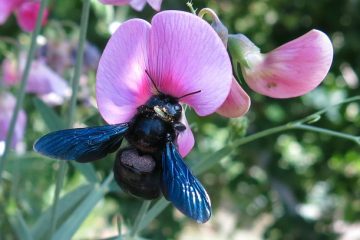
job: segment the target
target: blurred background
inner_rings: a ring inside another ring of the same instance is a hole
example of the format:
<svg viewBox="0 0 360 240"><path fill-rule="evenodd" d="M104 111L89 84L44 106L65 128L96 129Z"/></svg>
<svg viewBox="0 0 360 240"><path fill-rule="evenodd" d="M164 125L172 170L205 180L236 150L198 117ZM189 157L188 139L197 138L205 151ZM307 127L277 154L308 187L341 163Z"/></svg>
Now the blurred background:
<svg viewBox="0 0 360 240"><path fill-rule="evenodd" d="M360 239L360 147L353 142L311 132L294 130L267 137L242 146L233 153L221 159L217 165L199 176L212 199L213 215L209 222L203 225L196 224L169 206L141 233L143 237L153 239ZM269 98L255 93L243 86L253 100L249 114L242 118L229 120L215 114L201 119L188 109L187 114L196 138L196 146L186 159L191 163L206 158L229 143L246 135L302 118L316 111L349 97L359 95L360 51L360 0L320 0L316 1L256 0L193 0L193 8L211 7L232 33L244 33L265 53L315 28L327 33L334 46L334 60L330 72L319 88L300 98L282 100ZM18 239L22 223L29 227L35 239L46 239L45 235L35 235L48 228L45 220L42 225L38 222L52 203L59 162L35 154L32 150L33 142L42 135L57 128L46 118L53 113L62 117L66 116L69 99L66 87L73 74L82 1L62 0L50 1L48 21L38 39L39 47L34 60L50 69L39 71L42 77L53 77L55 73L64 90L60 93L44 94L36 92L27 94L23 108L27 116L27 123L23 140L11 154L7 163L2 183L3 187L0 193L0 239ZM149 20L156 12L147 5L141 13L127 6L119 7L104 6L95 0L92 1L84 64L76 113L76 126L91 126L103 124L95 104L95 74L98 60L103 49L112 32L126 19L137 17ZM73 239L104 239L118 235L118 219L120 215L123 234L133 222L142 202L122 192L116 184L112 184L104 196L79 226ZM6 78L9 62L14 61L21 67L21 59L28 48L30 36L20 30L13 15L0 29L0 59L2 63L2 80ZM359 101L329 110L315 125L359 136L360 129ZM73 165L69 165L61 196L77 191L78 200L71 206L60 208L61 216L59 225L78 208L87 194L88 179ZM112 169L114 155L94 163L97 180L103 180ZM163 0L162 10L173 9L189 11L184 0L175 1ZM18 83L7 87L7 91L16 94Z"/></svg>

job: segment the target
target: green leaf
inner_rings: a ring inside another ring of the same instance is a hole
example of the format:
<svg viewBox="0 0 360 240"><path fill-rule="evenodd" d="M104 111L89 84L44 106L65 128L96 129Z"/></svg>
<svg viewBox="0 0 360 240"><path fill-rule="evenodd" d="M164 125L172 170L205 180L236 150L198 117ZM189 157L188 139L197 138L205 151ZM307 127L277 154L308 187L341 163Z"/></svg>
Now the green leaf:
<svg viewBox="0 0 360 240"><path fill-rule="evenodd" d="M100 187L95 187L72 213L70 217L59 227L53 236L51 240L56 240L71 239L72 237L80 227L84 220L85 220L92 210L103 197L109 185L113 178L112 172Z"/></svg>
<svg viewBox="0 0 360 240"><path fill-rule="evenodd" d="M10 223L12 227L18 238L18 239L27 240L32 240L33 238L27 225L21 213L22 212L16 211L16 213L10 217Z"/></svg>
<svg viewBox="0 0 360 240"><path fill-rule="evenodd" d="M138 228L138 232L139 232L148 226L152 220L158 216L170 203L163 197L157 201L150 210L146 213L144 217L140 223Z"/></svg>
<svg viewBox="0 0 360 240"><path fill-rule="evenodd" d="M48 106L42 101L39 99L35 98L34 101L35 106L42 117L46 125L49 129L50 131L54 131L58 130L63 129L65 128L65 124L62 120L56 113L53 109Z"/></svg>
<svg viewBox="0 0 360 240"><path fill-rule="evenodd" d="M97 177L96 172L94 166L90 163L80 163L72 161L70 163L79 171L80 171L90 184L91 183L98 183L99 181L99 179Z"/></svg>
<svg viewBox="0 0 360 240"><path fill-rule="evenodd" d="M67 219L70 215L71 216L74 210L84 198L91 190L95 189L94 185L85 185L81 186L69 193L64 196L59 200L58 207L59 211L58 216L58 220L59 218L58 224L61 224L63 222L61 220ZM34 239L42 239L46 238L49 230L50 230L48 226L50 221L51 216L52 206L50 206L41 216L32 228L31 233Z"/></svg>

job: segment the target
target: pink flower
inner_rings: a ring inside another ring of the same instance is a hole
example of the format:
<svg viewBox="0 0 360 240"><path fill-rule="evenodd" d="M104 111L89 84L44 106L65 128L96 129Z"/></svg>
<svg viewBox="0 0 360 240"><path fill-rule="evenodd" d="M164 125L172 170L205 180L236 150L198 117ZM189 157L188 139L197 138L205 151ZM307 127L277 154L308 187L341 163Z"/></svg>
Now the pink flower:
<svg viewBox="0 0 360 240"><path fill-rule="evenodd" d="M333 55L333 50L331 42L327 36L322 32L317 30L312 30L300 37L281 46L266 54L261 54L259 49L248 39L242 35L237 35L239 43L243 47L240 54L243 62L242 67L244 78L251 89L261 94L275 98L288 98L300 96L305 94L317 87L323 80L326 76L331 66Z"/></svg>
<svg viewBox="0 0 360 240"><path fill-rule="evenodd" d="M162 0L100 0L100 2L104 4L117 5L119 6L124 5L129 5L133 8L138 11L141 11L145 6L147 2L151 7L157 11L160 11Z"/></svg>
<svg viewBox="0 0 360 240"><path fill-rule="evenodd" d="M22 30L29 32L33 31L35 28L36 21L40 8L40 2L35 0L0 0L0 25L4 24L12 12L16 12L17 21ZM48 13L46 9L42 21L42 25L46 24Z"/></svg>
<svg viewBox="0 0 360 240"><path fill-rule="evenodd" d="M1 111L0 118L0 144L2 141L2 145L6 139L7 134L10 123L14 109L16 104L16 100L14 96L9 93L4 92L0 92L0 113ZM11 145L13 149L14 148L21 142L22 142L24 135L26 123L26 115L25 113L22 109L19 113L15 128L15 130L13 140ZM0 149L0 156L2 151ZM4 146L0 147L1 148Z"/></svg>
<svg viewBox="0 0 360 240"><path fill-rule="evenodd" d="M232 78L232 69L228 54L223 44L212 27L200 18L192 14L178 11L165 11L155 15L150 24L142 19L133 19L123 23L113 35L106 46L100 61L97 74L96 90L98 107L103 118L110 124L129 122L134 116L138 107L144 104L150 97L156 93L155 89L146 73L146 70L158 89L165 94L175 97L179 97L189 93L201 90L199 93L182 98L182 102L192 107L198 115L203 116L213 113L222 105L229 94ZM191 150L194 144L194 137L184 115L181 121L188 127L178 138L179 150L183 157Z"/></svg>
<svg viewBox="0 0 360 240"><path fill-rule="evenodd" d="M66 81L58 75L51 69L41 60L34 60L32 64L26 89L27 93L33 93L39 96L43 100L50 105L57 105L62 104L64 100L70 96L70 89ZM5 85L9 86L13 85L18 84L21 78L21 74L25 66L25 56L20 56L19 70L17 71L16 67L16 62L9 59L5 59L3 63L3 78Z"/></svg>
<svg viewBox="0 0 360 240"><path fill-rule="evenodd" d="M232 118L240 117L246 114L248 111L250 107L251 102L250 98L247 94L242 88L235 78L233 77L230 91L225 101L217 111L217 113L225 117Z"/></svg>

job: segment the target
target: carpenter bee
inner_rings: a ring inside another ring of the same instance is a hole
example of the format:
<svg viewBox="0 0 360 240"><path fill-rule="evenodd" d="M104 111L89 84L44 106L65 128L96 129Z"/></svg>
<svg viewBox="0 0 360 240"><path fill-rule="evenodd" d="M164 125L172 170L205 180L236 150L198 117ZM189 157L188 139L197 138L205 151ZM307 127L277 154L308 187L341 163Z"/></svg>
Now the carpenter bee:
<svg viewBox="0 0 360 240"><path fill-rule="evenodd" d="M135 196L146 199L157 199L161 194L185 215L200 223L206 222L211 217L211 203L206 191L197 178L193 176L178 151L176 144L177 136L187 128L180 121L182 114L182 107L179 103L179 99L189 95L198 93L199 91L187 94L179 98L174 97L161 93L152 81L158 93L154 95L143 105L138 107L136 115L128 123L124 123L94 127L69 129L52 132L38 139L34 145L34 150L46 156L63 160L73 160L79 162L91 162L102 158L120 148L123 138L127 140L130 146L118 151L113 170L116 181L122 189Z"/></svg>

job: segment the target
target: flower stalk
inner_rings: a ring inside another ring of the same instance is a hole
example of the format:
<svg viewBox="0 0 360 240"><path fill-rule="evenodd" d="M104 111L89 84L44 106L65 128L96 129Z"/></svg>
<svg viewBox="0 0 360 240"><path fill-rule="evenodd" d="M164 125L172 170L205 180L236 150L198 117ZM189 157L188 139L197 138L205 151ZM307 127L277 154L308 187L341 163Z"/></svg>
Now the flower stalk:
<svg viewBox="0 0 360 240"><path fill-rule="evenodd" d="M79 86L80 74L81 76L83 62L84 48L86 40L90 7L90 0L84 0L82 11L81 21L80 26L80 34L78 46L78 52L76 60L75 68L73 77L71 81L72 89L72 93L69 111L69 116L67 125L70 129L73 124L75 116L76 104L77 95ZM50 225L51 226L49 235L52 236L56 226L57 218L57 212L58 202L61 190L65 177L67 164L65 161L61 161L57 177L52 211Z"/></svg>

